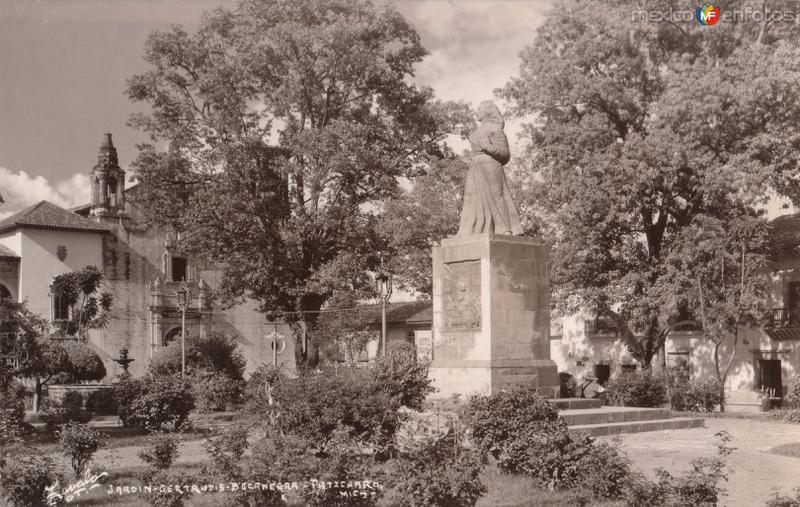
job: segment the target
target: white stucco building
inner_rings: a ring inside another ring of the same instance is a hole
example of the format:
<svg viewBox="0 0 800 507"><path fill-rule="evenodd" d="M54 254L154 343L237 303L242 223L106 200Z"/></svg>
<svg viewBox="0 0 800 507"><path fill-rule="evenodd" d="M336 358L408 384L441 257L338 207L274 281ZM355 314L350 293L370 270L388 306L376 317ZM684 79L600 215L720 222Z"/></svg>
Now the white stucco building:
<svg viewBox="0 0 800 507"><path fill-rule="evenodd" d="M186 313L186 333L192 335L219 334L235 338L246 358L248 372L263 363L277 362L291 369L295 364L295 339L286 325L269 323L263 315L255 311L257 305L250 301L225 309L216 307L208 296L219 281L220 271L214 266L203 265L182 251L179 235L149 220L136 201L137 187L124 188L125 173L119 165L117 152L110 134L106 134L100 148L96 165L90 171L92 202L69 211L45 200L34 204L0 221L0 296L27 302L28 309L53 323L63 318L68 310L51 295L50 287L54 276L95 266L103 272L106 282L102 290L113 295L110 322L105 329L90 331L89 345L102 357L110 377L120 372L120 366L113 361L124 344L133 360L129 370L136 376L144 373L150 358L162 347L181 335L181 313L177 307L176 291L183 282L189 287L191 301ZM273 354L273 340L279 342L279 354Z"/></svg>

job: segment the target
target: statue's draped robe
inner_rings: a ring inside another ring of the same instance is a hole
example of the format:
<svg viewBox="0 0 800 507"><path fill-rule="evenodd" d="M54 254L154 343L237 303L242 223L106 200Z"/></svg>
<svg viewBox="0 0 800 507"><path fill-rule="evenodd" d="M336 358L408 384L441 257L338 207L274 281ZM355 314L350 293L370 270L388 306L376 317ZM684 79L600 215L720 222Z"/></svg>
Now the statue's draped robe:
<svg viewBox="0 0 800 507"><path fill-rule="evenodd" d="M484 121L470 137L471 148L473 155L470 167L466 179L463 205L458 235L464 235L490 233L520 235L522 231L519 218L510 193L503 167L510 159L509 145L501 125Z"/></svg>

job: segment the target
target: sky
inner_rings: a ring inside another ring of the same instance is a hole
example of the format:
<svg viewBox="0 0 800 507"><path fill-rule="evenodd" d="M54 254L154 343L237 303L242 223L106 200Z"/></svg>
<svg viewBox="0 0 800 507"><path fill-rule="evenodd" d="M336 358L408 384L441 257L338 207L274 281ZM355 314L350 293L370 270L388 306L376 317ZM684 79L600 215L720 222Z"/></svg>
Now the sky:
<svg viewBox="0 0 800 507"><path fill-rule="evenodd" d="M218 5L234 5L229 0L0 0L0 193L6 202L0 208L0 218L43 199L68 207L89 202L88 173L94 165L104 132L111 132L124 170L136 156L136 144L145 140L145 136L125 124L132 112L146 111L146 106L130 102L124 93L126 78L148 69L142 58L145 41L150 31L173 24L195 27L202 12ZM415 83L432 86L441 100L465 100L476 106L480 101L494 98L493 91L518 73L519 52L531 42L550 5L547 0L397 0L394 6L414 25L430 55L416 68ZM516 152L519 125L510 121L506 130Z"/></svg>

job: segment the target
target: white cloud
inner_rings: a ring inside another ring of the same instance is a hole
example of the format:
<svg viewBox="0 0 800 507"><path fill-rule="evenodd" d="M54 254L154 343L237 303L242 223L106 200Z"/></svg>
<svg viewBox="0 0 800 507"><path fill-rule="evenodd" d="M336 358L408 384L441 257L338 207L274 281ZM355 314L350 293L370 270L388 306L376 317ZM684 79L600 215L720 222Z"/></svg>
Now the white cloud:
<svg viewBox="0 0 800 507"><path fill-rule="evenodd" d="M0 166L0 193L6 203L0 205L0 220L24 208L42 200L46 200L63 207L68 208L88 203L90 199L90 185L88 175L78 173L65 180L52 183L46 178L42 176L32 176L24 171L15 172Z"/></svg>

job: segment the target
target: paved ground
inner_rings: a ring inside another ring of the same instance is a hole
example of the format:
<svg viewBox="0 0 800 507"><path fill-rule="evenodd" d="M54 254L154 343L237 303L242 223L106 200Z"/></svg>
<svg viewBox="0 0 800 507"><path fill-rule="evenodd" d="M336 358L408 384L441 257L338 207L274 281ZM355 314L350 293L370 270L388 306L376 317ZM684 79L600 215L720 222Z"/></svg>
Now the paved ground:
<svg viewBox="0 0 800 507"><path fill-rule="evenodd" d="M800 425L783 424L756 419L708 418L704 428L628 434L617 437L603 437L599 439L611 442L616 440L618 448L623 449L640 469L649 473L658 468L663 468L673 473L680 473L689 469L691 459L698 457L710 457L716 455L718 439L713 436L719 431L726 430L733 438L732 444L736 449L729 460L728 496L723 499L722 505L733 507L746 507L763 506L775 487L787 493L800 486L800 458L787 457L769 453L770 449L779 445L800 442Z"/></svg>

